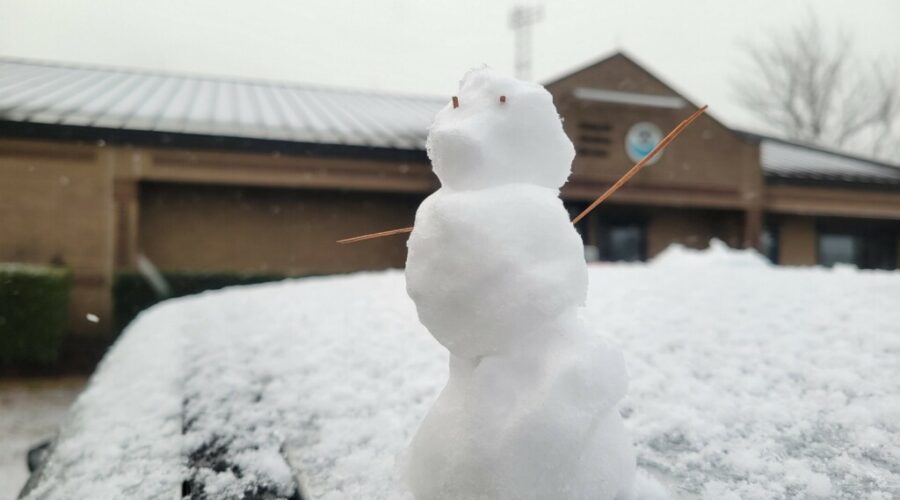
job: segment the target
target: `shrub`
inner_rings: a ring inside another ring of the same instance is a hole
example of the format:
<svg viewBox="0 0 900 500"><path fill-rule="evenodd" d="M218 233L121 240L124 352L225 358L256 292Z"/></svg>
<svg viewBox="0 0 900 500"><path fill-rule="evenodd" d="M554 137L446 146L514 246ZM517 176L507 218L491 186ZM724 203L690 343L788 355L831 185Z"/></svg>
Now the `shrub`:
<svg viewBox="0 0 900 500"><path fill-rule="evenodd" d="M285 279L286 275L268 274L251 274L220 272L212 273L182 272L166 272L161 274L170 287L170 296L160 296L142 275L136 272L119 272L115 277L113 289L114 313L116 332L120 332L143 310L164 299L189 295L230 286L253 284Z"/></svg>
<svg viewBox="0 0 900 500"><path fill-rule="evenodd" d="M69 292L71 285L71 274L65 269L13 263L0 263L0 366L49 365L57 360L67 324Z"/></svg>

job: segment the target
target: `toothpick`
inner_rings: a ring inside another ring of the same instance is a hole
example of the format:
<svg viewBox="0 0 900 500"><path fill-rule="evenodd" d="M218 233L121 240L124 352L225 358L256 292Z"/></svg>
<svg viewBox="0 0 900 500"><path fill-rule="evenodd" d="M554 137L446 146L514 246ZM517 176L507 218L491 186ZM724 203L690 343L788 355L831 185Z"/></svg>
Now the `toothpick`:
<svg viewBox="0 0 900 500"><path fill-rule="evenodd" d="M459 99L457 96L453 96L452 99L452 104L454 109L459 107Z"/></svg>
<svg viewBox="0 0 900 500"><path fill-rule="evenodd" d="M405 227L407 228L402 228L364 235L338 240L337 243L344 244L355 243L361 241L399 234L407 233L411 233L414 227Z"/></svg>
<svg viewBox="0 0 900 500"><path fill-rule="evenodd" d="M671 131L643 158L638 162L615 183L572 220L573 224L577 223L618 190L648 164L650 160L666 147L685 129L707 110L708 106L704 105L680 123ZM354 243L377 238L412 232L413 227L406 227L338 240L337 243L344 244ZM454 107L458 106L458 98L453 96Z"/></svg>

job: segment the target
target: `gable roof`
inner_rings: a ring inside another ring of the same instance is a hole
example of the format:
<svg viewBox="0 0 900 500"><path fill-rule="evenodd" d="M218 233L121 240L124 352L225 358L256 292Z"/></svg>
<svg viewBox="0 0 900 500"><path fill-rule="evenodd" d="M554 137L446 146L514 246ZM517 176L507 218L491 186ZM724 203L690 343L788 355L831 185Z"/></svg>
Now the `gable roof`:
<svg viewBox="0 0 900 500"><path fill-rule="evenodd" d="M631 55L622 50L618 50L552 79L544 84L554 94L560 91L570 93L577 98L587 92L605 91L619 95L611 100L618 100L624 103L662 107L678 107L672 104L677 100L694 108L698 108L702 105L694 102L650 70ZM725 130L732 131L732 129L719 120L714 111L707 110L700 119L710 121ZM631 77L623 79L616 74L622 71L627 71ZM609 81L608 75L617 75Z"/></svg>
<svg viewBox="0 0 900 500"><path fill-rule="evenodd" d="M760 145L760 161L764 176L770 182L804 182L858 184L890 186L900 186L900 166L872 160L811 145L734 129L723 124L712 116L708 117L715 122L734 133L740 138ZM674 107L675 98L691 103L686 97L623 51L610 54L554 79L545 85L549 88L560 87L569 83L571 93L576 97L589 93L607 93L605 100L609 102L619 101L634 105L645 105L659 107ZM630 89L622 90L602 87L595 89L581 86L584 81L596 79L605 72L605 67L613 65L629 71L644 78L644 84L654 88L654 93L635 93Z"/></svg>
<svg viewBox="0 0 900 500"><path fill-rule="evenodd" d="M216 148L233 143L237 149L249 149L253 144L278 142L281 149L306 144L318 147L364 147L366 155L407 151L423 159L427 129L437 111L447 103L445 98L343 90L283 83L58 64L0 58L0 136L15 126L26 126L25 133L66 127L65 137L97 140L97 132L148 133L164 144L173 143L174 138L204 138ZM734 130L743 139L759 143L763 174L771 181L855 183L900 186L900 167L785 140ZM668 98L685 98L624 53L617 52L546 84L549 88L615 60L633 66L666 90ZM642 95L627 91L615 91L615 98L641 99Z"/></svg>
<svg viewBox="0 0 900 500"><path fill-rule="evenodd" d="M660 90L667 93L683 97L669 85L662 81L659 77L647 70L645 66L637 62L634 57L627 54L622 50L617 50L584 64L574 69L568 70L561 74L545 82L543 85L549 88L557 85L567 80L581 76L581 75L598 69L610 63L619 61L627 64L633 67L639 71L647 78L657 84Z"/></svg>

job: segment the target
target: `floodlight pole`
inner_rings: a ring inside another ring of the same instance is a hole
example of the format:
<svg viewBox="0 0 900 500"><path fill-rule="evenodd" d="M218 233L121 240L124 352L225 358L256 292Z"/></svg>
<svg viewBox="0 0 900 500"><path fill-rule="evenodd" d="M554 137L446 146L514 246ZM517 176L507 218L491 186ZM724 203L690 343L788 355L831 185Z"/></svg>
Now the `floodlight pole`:
<svg viewBox="0 0 900 500"><path fill-rule="evenodd" d="M514 32L515 40L515 73L516 77L522 80L531 80L532 34L532 26L543 19L543 7L539 5L533 6L517 5L510 11L509 26Z"/></svg>

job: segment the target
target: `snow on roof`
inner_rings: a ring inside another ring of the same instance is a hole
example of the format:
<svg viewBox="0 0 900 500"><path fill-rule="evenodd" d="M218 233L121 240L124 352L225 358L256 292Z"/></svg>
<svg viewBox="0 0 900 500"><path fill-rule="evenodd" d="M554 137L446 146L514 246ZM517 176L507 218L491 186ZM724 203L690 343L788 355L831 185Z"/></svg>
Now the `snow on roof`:
<svg viewBox="0 0 900 500"><path fill-rule="evenodd" d="M129 70L41 63L0 58L0 120L145 131L243 137L315 143L421 150L424 146L426 131L437 111L446 103L446 99L328 89L275 82L217 78Z"/></svg>
<svg viewBox="0 0 900 500"><path fill-rule="evenodd" d="M301 143L379 147L406 150L424 150L428 127L437 111L447 102L442 98L331 89L278 82L220 78L38 62L0 58L0 121L155 132L291 141ZM900 167L767 137L741 132L761 142L761 160L764 172L770 178L799 179L886 184L900 184ZM598 89L578 88L575 97L646 106L682 107L687 101L677 96L654 96Z"/></svg>
<svg viewBox="0 0 900 500"><path fill-rule="evenodd" d="M790 179L844 182L852 182L900 185L900 166L864 159L805 145L772 138L761 138L761 161L765 175L769 177Z"/></svg>
<svg viewBox="0 0 900 500"><path fill-rule="evenodd" d="M112 498L176 498L183 482L216 498L237 498L250 487L283 498L302 489L308 499L408 498L396 475L395 462L446 379L447 353L420 326L400 272L391 271L240 287L169 301L142 314L113 348L73 408L31 499ZM900 336L900 273L839 269L770 267L760 257L715 245L706 253L675 248L650 265L605 265L592 267L586 320L622 344L632 379L621 410L634 438L647 492L653 476L676 498L895 498L900 496L900 365L896 362Z"/></svg>

